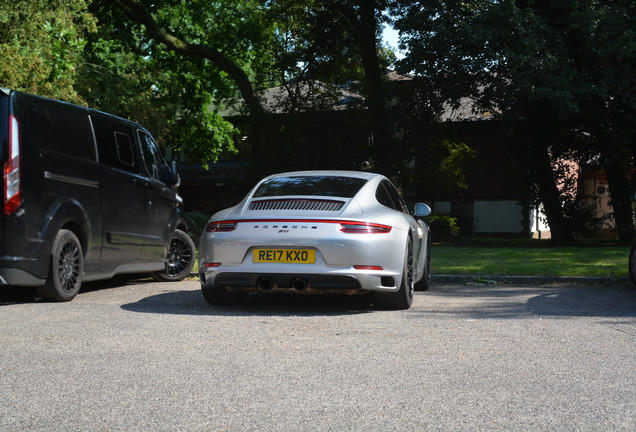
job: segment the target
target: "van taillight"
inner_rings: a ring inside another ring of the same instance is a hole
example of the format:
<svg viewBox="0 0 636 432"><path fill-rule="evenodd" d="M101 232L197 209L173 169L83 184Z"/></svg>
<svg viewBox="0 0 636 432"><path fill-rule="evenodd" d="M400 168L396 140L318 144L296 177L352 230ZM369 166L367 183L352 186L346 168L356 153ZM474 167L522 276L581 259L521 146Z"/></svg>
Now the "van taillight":
<svg viewBox="0 0 636 432"><path fill-rule="evenodd" d="M9 120L9 144L8 159L4 166L4 215L12 215L19 207L21 203L21 168L20 145L19 122L15 116L10 115Z"/></svg>

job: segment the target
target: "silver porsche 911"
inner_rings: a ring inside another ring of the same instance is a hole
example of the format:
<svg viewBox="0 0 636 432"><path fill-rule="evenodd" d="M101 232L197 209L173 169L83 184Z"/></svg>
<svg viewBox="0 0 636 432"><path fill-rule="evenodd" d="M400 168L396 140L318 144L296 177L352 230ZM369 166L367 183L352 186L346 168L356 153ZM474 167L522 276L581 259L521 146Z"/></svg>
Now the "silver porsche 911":
<svg viewBox="0 0 636 432"><path fill-rule="evenodd" d="M203 296L212 305L238 304L246 301L249 291L303 293L332 293L353 294L373 292L375 306L386 309L408 309L412 303L414 290L427 290L430 283L430 229L424 222L411 216L397 190L387 178L377 174L348 171L304 171L273 175L261 180L237 206L218 212L211 217L201 238L199 253L199 270ZM426 204L416 204L414 217L423 217L431 213Z"/></svg>

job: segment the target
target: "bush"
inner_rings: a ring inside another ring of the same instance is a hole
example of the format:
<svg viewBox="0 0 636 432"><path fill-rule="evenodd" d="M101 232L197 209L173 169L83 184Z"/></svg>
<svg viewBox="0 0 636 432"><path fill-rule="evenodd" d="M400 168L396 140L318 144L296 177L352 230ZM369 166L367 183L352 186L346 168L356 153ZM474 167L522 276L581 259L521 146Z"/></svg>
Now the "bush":
<svg viewBox="0 0 636 432"><path fill-rule="evenodd" d="M460 229L457 223L457 218L446 215L431 215L422 219L431 227L431 236L433 242L439 242L448 240L458 237Z"/></svg>
<svg viewBox="0 0 636 432"><path fill-rule="evenodd" d="M197 211L194 211L185 213L185 218L188 225L189 234L197 246L200 239L201 235L204 230L208 220L209 216L201 212Z"/></svg>

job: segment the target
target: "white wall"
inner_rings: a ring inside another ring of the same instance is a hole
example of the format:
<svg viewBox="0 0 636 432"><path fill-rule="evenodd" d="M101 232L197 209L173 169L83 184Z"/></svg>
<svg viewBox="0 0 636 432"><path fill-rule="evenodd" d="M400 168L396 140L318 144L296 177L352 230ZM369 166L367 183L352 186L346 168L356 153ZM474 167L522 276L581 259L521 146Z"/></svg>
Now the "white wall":
<svg viewBox="0 0 636 432"><path fill-rule="evenodd" d="M530 210L529 220L524 219L524 211L523 207L519 205L517 201L510 200L506 201L475 201L473 204L473 224L475 229L474 233L506 233L513 234L525 232L525 224L529 224L529 228L530 234L538 238L549 238L549 228L542 208ZM433 212L436 214L447 214L451 213L451 201L437 201L433 203Z"/></svg>
<svg viewBox="0 0 636 432"><path fill-rule="evenodd" d="M475 201L474 208L475 233L520 233L524 232L524 227L523 208L515 201Z"/></svg>

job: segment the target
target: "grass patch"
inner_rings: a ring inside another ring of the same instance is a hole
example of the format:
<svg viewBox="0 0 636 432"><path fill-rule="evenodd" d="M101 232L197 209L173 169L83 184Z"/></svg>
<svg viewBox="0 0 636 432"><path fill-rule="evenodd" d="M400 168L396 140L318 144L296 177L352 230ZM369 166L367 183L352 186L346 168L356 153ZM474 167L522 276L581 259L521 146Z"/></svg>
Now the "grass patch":
<svg viewBox="0 0 636 432"><path fill-rule="evenodd" d="M621 246L577 247L549 247L534 243L512 243L501 242L497 244L473 245L432 245L431 265L433 274L491 275L558 276L579 276L622 277L628 276L628 260L630 248Z"/></svg>
<svg viewBox="0 0 636 432"><path fill-rule="evenodd" d="M431 268L433 274L473 275L478 276L497 275L512 276L516 275L529 276L579 276L602 277L629 277L628 260L630 247L622 246L595 246L549 247L547 241L523 239L481 239L466 241L462 244L433 244L432 249ZM198 260L195 260L193 273L198 273Z"/></svg>

